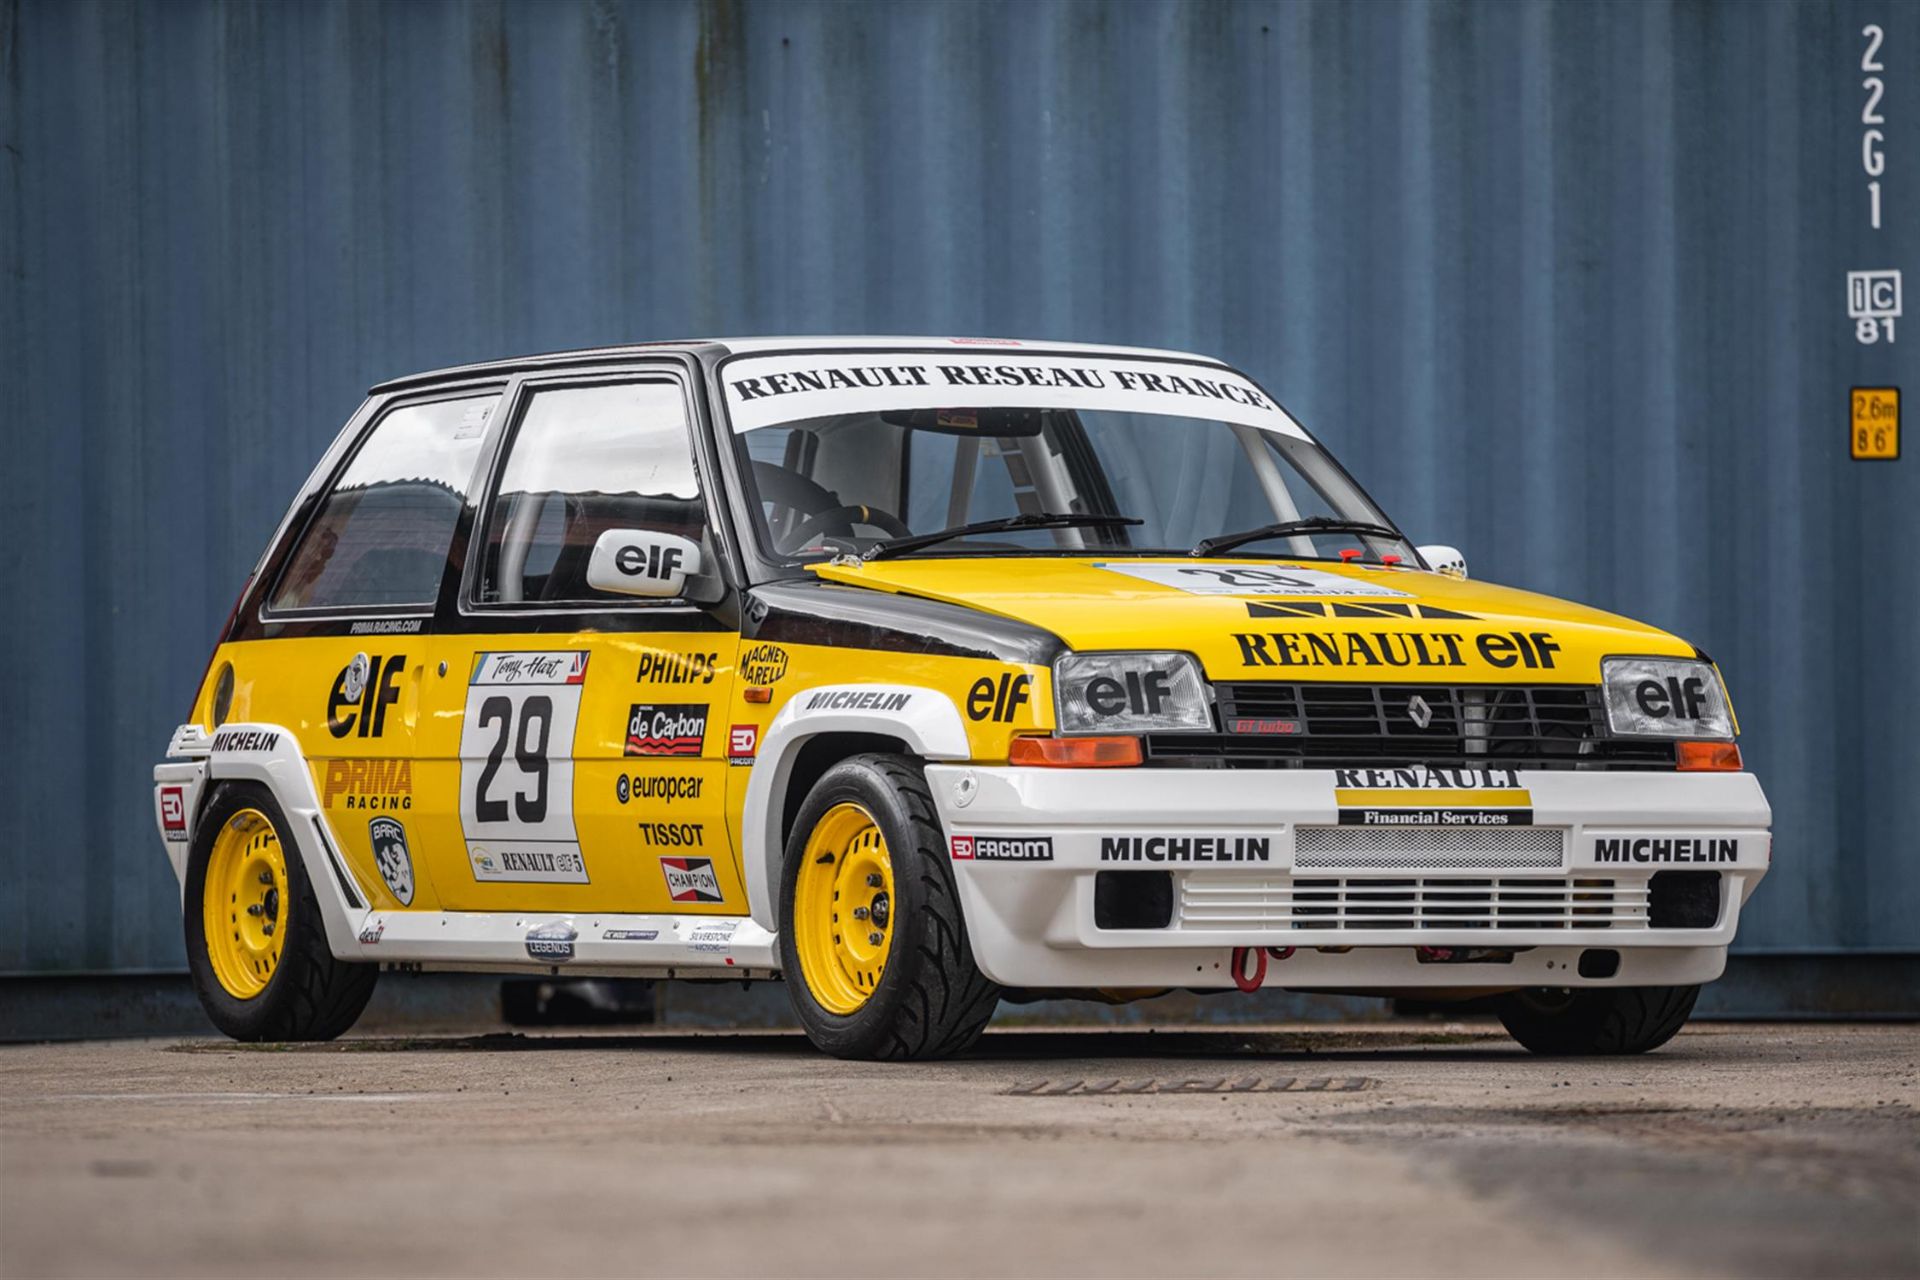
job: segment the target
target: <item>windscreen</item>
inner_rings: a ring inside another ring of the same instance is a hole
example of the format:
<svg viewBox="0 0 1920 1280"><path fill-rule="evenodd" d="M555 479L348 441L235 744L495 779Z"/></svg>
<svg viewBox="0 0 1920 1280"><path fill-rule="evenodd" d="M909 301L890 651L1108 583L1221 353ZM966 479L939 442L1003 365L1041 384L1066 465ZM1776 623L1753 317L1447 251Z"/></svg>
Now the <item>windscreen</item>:
<svg viewBox="0 0 1920 1280"><path fill-rule="evenodd" d="M800 560L835 554L868 554L920 536L996 524L909 549L923 555L1184 553L1218 538L1286 526L1221 553L1313 559L1414 557L1383 515L1317 444L1253 383L1220 366L1132 357L815 352L734 359L720 371L732 424L755 489L760 542L775 557Z"/></svg>

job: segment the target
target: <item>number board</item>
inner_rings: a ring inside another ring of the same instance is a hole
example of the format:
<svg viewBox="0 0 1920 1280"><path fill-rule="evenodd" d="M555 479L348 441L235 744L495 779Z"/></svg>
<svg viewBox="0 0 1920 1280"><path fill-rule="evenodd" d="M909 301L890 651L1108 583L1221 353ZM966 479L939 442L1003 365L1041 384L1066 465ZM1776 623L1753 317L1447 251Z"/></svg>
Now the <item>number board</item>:
<svg viewBox="0 0 1920 1280"><path fill-rule="evenodd" d="M572 810L574 738L589 657L586 651L488 653L476 654L465 708L460 751L461 819L474 878L481 882L587 883L589 879L580 848Z"/></svg>

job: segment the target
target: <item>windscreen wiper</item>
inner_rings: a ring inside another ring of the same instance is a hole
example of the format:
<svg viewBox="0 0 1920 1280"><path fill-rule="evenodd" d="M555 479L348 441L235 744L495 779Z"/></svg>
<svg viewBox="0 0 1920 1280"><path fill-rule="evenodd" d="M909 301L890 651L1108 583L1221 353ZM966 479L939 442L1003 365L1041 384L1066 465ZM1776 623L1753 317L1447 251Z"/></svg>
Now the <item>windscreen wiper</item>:
<svg viewBox="0 0 1920 1280"><path fill-rule="evenodd" d="M1314 532L1352 533L1405 540L1396 529L1376 523L1323 516L1314 516L1270 524L1253 529L1204 539L1194 545L1189 555L1201 557L1232 549L1247 543L1277 537Z"/></svg>
<svg viewBox="0 0 1920 1280"><path fill-rule="evenodd" d="M869 561L885 558L950 540L976 535L1019 530L1085 527L1114 527L1144 524L1143 519L1112 514L1035 512L961 525L928 533L892 538L876 543L864 552L862 558Z"/></svg>

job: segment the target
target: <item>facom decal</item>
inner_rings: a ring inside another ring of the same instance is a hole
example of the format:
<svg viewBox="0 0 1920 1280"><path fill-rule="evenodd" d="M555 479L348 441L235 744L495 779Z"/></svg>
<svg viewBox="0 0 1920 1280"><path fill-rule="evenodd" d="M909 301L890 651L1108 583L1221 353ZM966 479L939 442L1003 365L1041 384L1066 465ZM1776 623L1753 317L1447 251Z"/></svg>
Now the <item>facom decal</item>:
<svg viewBox="0 0 1920 1280"><path fill-rule="evenodd" d="M234 753L243 752L264 752L276 749L280 734L272 730L231 729L218 731L213 738L212 747L214 751Z"/></svg>
<svg viewBox="0 0 1920 1280"><path fill-rule="evenodd" d="M706 704L633 704L630 708L625 745L626 756L699 756L703 749L708 712Z"/></svg>
<svg viewBox="0 0 1920 1280"><path fill-rule="evenodd" d="M1050 837L1014 837L956 836L951 838L951 855L954 860L996 860L1029 862L1053 860L1053 845Z"/></svg>
<svg viewBox="0 0 1920 1280"><path fill-rule="evenodd" d="M1655 837L1597 837L1593 843L1593 860L1598 863L1632 863L1685 864L1738 862L1740 842L1735 838Z"/></svg>
<svg viewBox="0 0 1920 1280"><path fill-rule="evenodd" d="M322 789L322 808L341 808L371 811L402 811L411 809L413 796L413 760L406 758L381 758L347 759L334 758L326 761Z"/></svg>
<svg viewBox="0 0 1920 1280"><path fill-rule="evenodd" d="M1515 768L1449 768L1429 766L1334 769L1338 822L1343 825L1380 826L1525 826L1533 823L1530 791L1521 786Z"/></svg>
<svg viewBox="0 0 1920 1280"><path fill-rule="evenodd" d="M550 844L516 846L473 843L469 845L470 864L476 881L510 883L560 883L585 884L589 882L583 858L577 846Z"/></svg>
<svg viewBox="0 0 1920 1280"><path fill-rule="evenodd" d="M159 788L159 808L164 836L170 840L186 839L188 832L184 787L177 785L166 785Z"/></svg>
<svg viewBox="0 0 1920 1280"><path fill-rule="evenodd" d="M562 922L544 925L529 931L525 938L525 946L528 956L536 960L552 962L570 961L574 956L578 932L571 924Z"/></svg>
<svg viewBox="0 0 1920 1280"><path fill-rule="evenodd" d="M1372 631L1368 632L1326 632L1233 633L1244 667L1403 667L1438 668L1467 666L1473 652L1489 666L1504 669L1522 665L1530 669L1553 669L1561 645L1546 632L1505 632L1470 636L1455 632Z"/></svg>
<svg viewBox="0 0 1920 1280"><path fill-rule="evenodd" d="M751 765L757 753L759 726L752 724L734 724L729 728L728 751L730 763L738 765Z"/></svg>
<svg viewBox="0 0 1920 1280"><path fill-rule="evenodd" d="M629 801L656 800L669 805L676 800L695 800L700 797L704 779L697 775L621 775L616 784L616 797L622 805Z"/></svg>
<svg viewBox="0 0 1920 1280"><path fill-rule="evenodd" d="M699 823L685 823L641 821L636 824L642 843L650 847L661 848L704 848L704 825Z"/></svg>
<svg viewBox="0 0 1920 1280"><path fill-rule="evenodd" d="M1405 597L1410 594L1376 582L1321 570L1278 564L1252 564L1228 567L1161 563L1101 562L1096 567L1191 594L1254 597L1310 596L1315 597Z"/></svg>
<svg viewBox="0 0 1920 1280"><path fill-rule="evenodd" d="M853 709L891 711L903 710L913 698L911 693L889 693L872 690L844 689L822 691L812 694L806 704L808 710L824 709L837 710Z"/></svg>
<svg viewBox="0 0 1920 1280"><path fill-rule="evenodd" d="M413 868L403 825L396 819L383 816L371 819L369 823L369 838L375 862L386 885L403 906L411 906L415 892Z"/></svg>
<svg viewBox="0 0 1920 1280"><path fill-rule="evenodd" d="M718 665L718 653L679 653L649 649L641 654L635 678L637 682L676 685L698 683L711 685Z"/></svg>
<svg viewBox="0 0 1920 1280"><path fill-rule="evenodd" d="M1264 862L1270 861L1271 841L1269 837L1237 837L1190 835L1123 836L1102 836L1100 858L1104 862L1157 862L1218 863Z"/></svg>
<svg viewBox="0 0 1920 1280"><path fill-rule="evenodd" d="M660 857L659 862L672 900L676 902L709 903L722 903L724 899L711 859L687 857Z"/></svg>
<svg viewBox="0 0 1920 1280"><path fill-rule="evenodd" d="M352 735L362 738L383 736L387 711L400 700L400 679L407 663L406 654L395 654L384 659L362 653L355 656L334 680L326 702L326 718L329 732L335 739Z"/></svg>
<svg viewBox="0 0 1920 1280"><path fill-rule="evenodd" d="M982 676L972 684L966 700L967 717L977 722L990 720L997 723L1008 723L1015 720L1019 708L1029 703L1033 679L1031 675L1003 672L997 682L990 676Z"/></svg>
<svg viewBox="0 0 1920 1280"><path fill-rule="evenodd" d="M739 669L739 678L750 685L767 686L777 683L787 672L789 665L789 656L785 648L772 644L758 644L747 650L740 656Z"/></svg>

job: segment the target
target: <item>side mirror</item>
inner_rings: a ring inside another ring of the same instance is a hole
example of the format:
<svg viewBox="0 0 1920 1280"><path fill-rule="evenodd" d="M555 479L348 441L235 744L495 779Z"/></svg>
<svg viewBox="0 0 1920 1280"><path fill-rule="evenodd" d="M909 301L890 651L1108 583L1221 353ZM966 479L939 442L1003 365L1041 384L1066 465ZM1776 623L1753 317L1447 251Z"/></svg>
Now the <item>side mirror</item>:
<svg viewBox="0 0 1920 1280"><path fill-rule="evenodd" d="M1457 579L1466 579L1468 575L1466 560L1463 553L1458 549L1447 544L1419 545L1418 550L1421 557L1434 572Z"/></svg>
<svg viewBox="0 0 1920 1280"><path fill-rule="evenodd" d="M587 570L587 584L594 589L628 595L653 598L674 598L684 595L688 579L699 575L703 564L700 545L677 535L645 530L614 529L603 532L595 543Z"/></svg>

